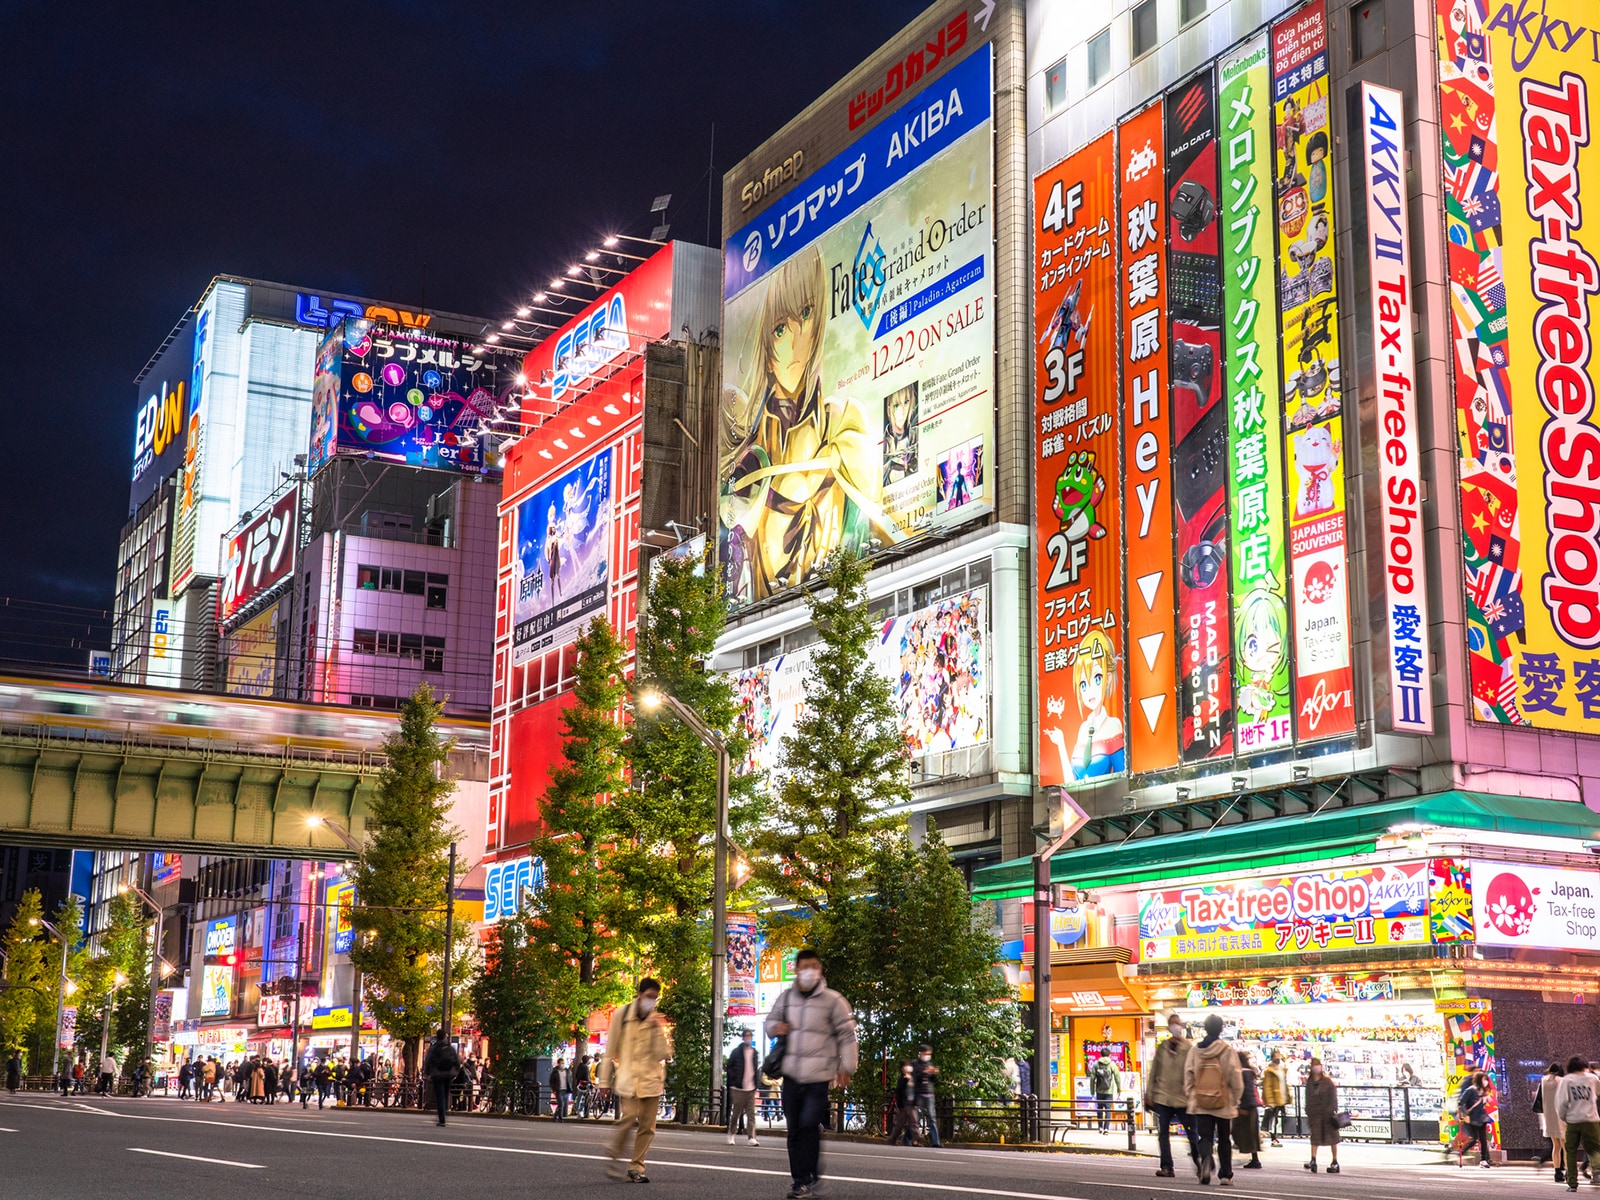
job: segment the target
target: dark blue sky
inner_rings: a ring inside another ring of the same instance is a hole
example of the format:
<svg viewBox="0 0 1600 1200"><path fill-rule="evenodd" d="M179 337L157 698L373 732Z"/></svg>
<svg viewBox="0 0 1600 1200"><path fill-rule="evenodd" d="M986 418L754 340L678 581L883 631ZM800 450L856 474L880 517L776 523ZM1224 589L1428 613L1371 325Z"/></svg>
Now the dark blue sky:
<svg viewBox="0 0 1600 1200"><path fill-rule="evenodd" d="M513 2L142 5L0 0L0 319L13 344L13 385L4 403L11 450L0 478L7 516L0 533L0 597L110 608L118 531L126 515L136 374L212 275L229 272L499 318L607 226L644 234L651 197L671 191L673 236L703 240L710 127L715 121L718 176L926 6L925 0L698 0L687 4Z"/></svg>

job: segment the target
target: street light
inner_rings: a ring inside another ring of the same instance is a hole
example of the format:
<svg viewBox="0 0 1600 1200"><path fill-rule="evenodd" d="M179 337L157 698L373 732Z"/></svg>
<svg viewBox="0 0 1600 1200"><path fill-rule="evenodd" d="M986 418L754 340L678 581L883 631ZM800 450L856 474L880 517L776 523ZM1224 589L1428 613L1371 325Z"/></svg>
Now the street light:
<svg viewBox="0 0 1600 1200"><path fill-rule="evenodd" d="M723 1044L726 1009L727 980L726 975L727 942L726 938L729 832L729 792L730 758L725 736L711 727L692 709L670 693L647 688L637 694L640 705L651 712L666 705L717 757L717 808L714 853L711 1056L711 1086L714 1095L720 1095L723 1085Z"/></svg>
<svg viewBox="0 0 1600 1200"><path fill-rule="evenodd" d="M54 924L41 917L30 918L31 924L42 927L57 938L62 943L62 959L60 983L58 995L51 1078L53 1082L59 1075L59 1055L61 1038L64 998L69 989L67 976L70 947L69 941Z"/></svg>
<svg viewBox="0 0 1600 1200"><path fill-rule="evenodd" d="M109 991L109 1005L102 1018L102 1041L100 1059L102 1065L108 1053L109 1045L109 1030L116 1011L116 1000L118 991L127 981L127 977L122 971L116 970L113 976L112 985Z"/></svg>

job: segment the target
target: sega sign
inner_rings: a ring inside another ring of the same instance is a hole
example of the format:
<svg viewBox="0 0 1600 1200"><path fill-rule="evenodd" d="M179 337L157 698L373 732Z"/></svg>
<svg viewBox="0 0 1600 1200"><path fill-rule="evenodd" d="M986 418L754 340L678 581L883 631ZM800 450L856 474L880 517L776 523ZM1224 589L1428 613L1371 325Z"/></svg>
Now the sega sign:
<svg viewBox="0 0 1600 1200"><path fill-rule="evenodd" d="M578 321L576 326L559 336L556 342L552 382L552 399L560 399L566 392L579 386L625 352L628 347L627 317L624 296L619 292Z"/></svg>
<svg viewBox="0 0 1600 1200"><path fill-rule="evenodd" d="M526 856L512 860L489 864L486 869L484 893L485 899L484 918L485 922L496 922L517 914L524 890L538 892L544 885L544 869L541 859Z"/></svg>

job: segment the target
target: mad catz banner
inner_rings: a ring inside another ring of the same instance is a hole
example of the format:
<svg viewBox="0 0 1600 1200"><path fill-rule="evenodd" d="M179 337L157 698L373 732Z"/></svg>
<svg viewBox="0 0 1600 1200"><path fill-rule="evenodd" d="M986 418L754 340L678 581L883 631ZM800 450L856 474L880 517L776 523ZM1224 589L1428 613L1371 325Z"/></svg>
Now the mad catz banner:
<svg viewBox="0 0 1600 1200"><path fill-rule="evenodd" d="M1428 944L1429 868L1425 861L1310 872L1280 877L1252 878L1183 888L1140 893L1140 960L1191 959Z"/></svg>
<svg viewBox="0 0 1600 1200"><path fill-rule="evenodd" d="M1443 158L1467 605L1469 659L1474 715L1482 720L1588 732L1600 730L1600 422L1596 422L1593 329L1600 233L1579 181L1600 169L1595 129L1600 70L1593 42L1597 14L1592 0L1553 0L1516 4L1495 0L1436 0Z"/></svg>
<svg viewBox="0 0 1600 1200"><path fill-rule="evenodd" d="M1220 67L1221 238L1226 356L1223 378L1228 410L1228 451L1236 751L1242 757L1285 745L1293 739L1282 451L1282 388L1277 330L1272 211L1272 117L1268 42L1264 33L1223 58Z"/></svg>
<svg viewBox="0 0 1600 1200"><path fill-rule="evenodd" d="M1039 782L1046 786L1119 774L1127 770L1123 713L1123 654L1118 453L1116 153L1110 131L1035 179L1035 347L1036 359L1035 450L1040 726Z"/></svg>
<svg viewBox="0 0 1600 1200"><path fill-rule="evenodd" d="M1289 552L1294 617L1296 737L1303 741L1350 734L1355 728L1348 595L1344 439L1334 239L1335 217L1330 165L1332 137L1325 5L1317 0L1275 24L1271 29L1281 332L1285 374L1284 391L1291 490Z"/></svg>
<svg viewBox="0 0 1600 1200"><path fill-rule="evenodd" d="M1376 383L1381 536L1387 619L1388 671L1392 728L1421 734L1432 732L1432 695L1428 649L1428 610L1416 396L1416 367L1412 335L1413 302L1405 176L1403 96L1398 91L1363 82L1361 113L1365 163L1367 238Z"/></svg>
<svg viewBox="0 0 1600 1200"><path fill-rule="evenodd" d="M1173 550L1171 425L1166 353L1167 310L1165 155L1162 103L1156 102L1119 125L1119 236L1121 240L1122 332L1124 362L1122 409L1127 610L1128 770L1137 773L1170 768L1178 762L1174 623L1175 568Z"/></svg>
<svg viewBox="0 0 1600 1200"><path fill-rule="evenodd" d="M1220 267L1216 99L1214 74L1209 69L1168 94L1166 104L1168 219L1169 352L1177 545L1177 659L1180 750L1185 763L1229 755L1233 749L1233 709L1230 652L1228 541L1228 405L1224 398L1222 324L1224 304Z"/></svg>

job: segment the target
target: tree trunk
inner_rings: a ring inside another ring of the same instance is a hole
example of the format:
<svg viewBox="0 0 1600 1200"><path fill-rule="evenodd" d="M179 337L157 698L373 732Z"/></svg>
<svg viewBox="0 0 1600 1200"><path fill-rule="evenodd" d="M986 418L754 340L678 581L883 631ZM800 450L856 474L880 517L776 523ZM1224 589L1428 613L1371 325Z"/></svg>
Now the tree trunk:
<svg viewBox="0 0 1600 1200"><path fill-rule="evenodd" d="M403 1073L407 1075L414 1075L418 1072L420 1063L420 1036L405 1038L402 1044L402 1053Z"/></svg>

